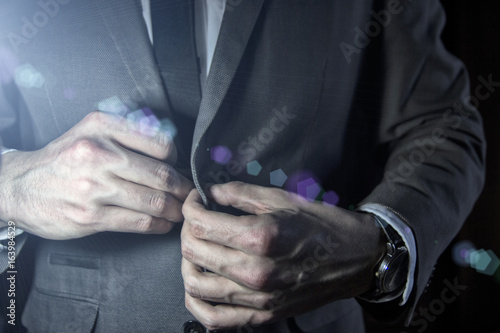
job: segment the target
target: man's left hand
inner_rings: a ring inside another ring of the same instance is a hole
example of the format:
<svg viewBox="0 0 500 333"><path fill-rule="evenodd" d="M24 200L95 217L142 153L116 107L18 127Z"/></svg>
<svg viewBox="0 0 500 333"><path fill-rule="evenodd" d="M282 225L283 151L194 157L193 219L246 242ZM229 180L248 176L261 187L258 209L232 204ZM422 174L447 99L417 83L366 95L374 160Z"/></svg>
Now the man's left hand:
<svg viewBox="0 0 500 333"><path fill-rule="evenodd" d="M195 189L190 194L182 207L185 220L182 232L182 270L186 294L186 307L210 330L229 329L247 325L260 325L306 312L338 299L354 297L374 287L373 276L375 266L385 251L384 234L371 215L346 210L322 203L308 201L300 196L275 188L268 188L237 182L212 186L209 194L218 205L232 206L252 215L235 216L205 209L199 194Z"/></svg>

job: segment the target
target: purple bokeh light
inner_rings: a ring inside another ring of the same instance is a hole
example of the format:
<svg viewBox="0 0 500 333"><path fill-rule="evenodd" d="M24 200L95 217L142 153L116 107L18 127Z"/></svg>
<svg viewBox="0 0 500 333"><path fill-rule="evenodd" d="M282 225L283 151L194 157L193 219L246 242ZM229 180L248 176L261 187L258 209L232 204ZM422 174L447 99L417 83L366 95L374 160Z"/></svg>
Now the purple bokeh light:
<svg viewBox="0 0 500 333"><path fill-rule="evenodd" d="M470 254L475 251L476 251L476 248L473 243L467 240L463 240L456 243L452 248L452 258L455 264L462 267L468 267L470 264Z"/></svg>
<svg viewBox="0 0 500 333"><path fill-rule="evenodd" d="M324 203L334 206L335 206L339 203L340 199L337 193L333 191L330 191L326 192L322 199Z"/></svg>
<svg viewBox="0 0 500 333"><path fill-rule="evenodd" d="M315 201L319 194L322 190L321 188L313 178L308 178L305 180L301 181L297 183L297 193L304 198L305 198L309 201Z"/></svg>
<svg viewBox="0 0 500 333"><path fill-rule="evenodd" d="M233 155L231 151L228 147L220 145L210 149L210 156L212 160L219 164L223 165L227 165L230 160L231 160Z"/></svg>
<svg viewBox="0 0 500 333"><path fill-rule="evenodd" d="M75 90L71 87L67 87L64 91L63 93L65 98L69 100L72 100L76 98L76 94Z"/></svg>

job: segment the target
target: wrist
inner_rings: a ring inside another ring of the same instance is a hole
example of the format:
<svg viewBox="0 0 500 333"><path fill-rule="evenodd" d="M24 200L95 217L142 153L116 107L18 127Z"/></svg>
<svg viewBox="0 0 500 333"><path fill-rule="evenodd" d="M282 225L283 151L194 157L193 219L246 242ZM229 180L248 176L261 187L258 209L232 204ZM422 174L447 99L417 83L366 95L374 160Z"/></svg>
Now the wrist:
<svg viewBox="0 0 500 333"><path fill-rule="evenodd" d="M408 272L409 254L405 243L397 232L383 219L376 215L373 215L384 235L385 241L385 252L382 258L375 266L375 274L372 273L374 284L371 289L359 296L362 299L374 302L381 302L393 300L400 296L403 292Z"/></svg>
<svg viewBox="0 0 500 333"><path fill-rule="evenodd" d="M366 249L367 253L367 263L364 273L363 273L366 277L366 281L363 288L361 292L362 294L370 291L376 289L376 279L375 277L381 261L386 254L387 250L386 243L387 245L387 238L383 230L378 223L373 215L361 212L361 213L366 215L370 222L366 222L366 227L369 233L369 236L372 240L371 244L373 244L371 249Z"/></svg>
<svg viewBox="0 0 500 333"><path fill-rule="evenodd" d="M14 179L20 170L15 166L17 157L21 153L16 150L2 148L2 157L0 175L0 216L1 226L7 225L8 221L16 220L16 217L14 213L15 193L13 186Z"/></svg>

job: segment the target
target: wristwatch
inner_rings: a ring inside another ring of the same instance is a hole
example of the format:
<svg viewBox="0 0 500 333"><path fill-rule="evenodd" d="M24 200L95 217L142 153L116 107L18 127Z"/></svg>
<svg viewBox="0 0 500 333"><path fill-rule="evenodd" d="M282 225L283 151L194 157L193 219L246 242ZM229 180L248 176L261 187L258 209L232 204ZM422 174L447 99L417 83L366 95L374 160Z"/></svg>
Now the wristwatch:
<svg viewBox="0 0 500 333"><path fill-rule="evenodd" d="M374 218L379 224L383 230L387 238L386 249L386 253L378 264L375 273L375 289L367 292L359 296L363 300L375 302L389 301L397 298L403 293L408 272L409 256L408 250L402 238L388 223L378 216L373 214Z"/></svg>

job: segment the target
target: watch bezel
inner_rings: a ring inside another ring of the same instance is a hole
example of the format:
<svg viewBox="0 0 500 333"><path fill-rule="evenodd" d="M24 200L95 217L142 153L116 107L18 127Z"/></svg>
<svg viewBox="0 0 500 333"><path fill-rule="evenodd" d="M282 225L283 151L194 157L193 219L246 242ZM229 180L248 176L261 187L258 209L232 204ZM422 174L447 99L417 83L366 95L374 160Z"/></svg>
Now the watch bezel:
<svg viewBox="0 0 500 333"><path fill-rule="evenodd" d="M407 270L401 268L407 267L409 259L408 251L405 246L396 247L394 247L394 252L390 253L386 253L379 266L376 276L376 284L380 294L391 294L396 291L400 291L399 296L403 291L403 287L407 277ZM395 281L400 281L396 283Z"/></svg>
<svg viewBox="0 0 500 333"><path fill-rule="evenodd" d="M382 229L387 238L386 245L387 249L385 254L376 266L375 277L375 289L362 295L361 298L367 300L373 300L377 301L394 299L400 296L404 291L405 282L407 278L409 261L409 252L401 236L385 221L377 215L371 214L375 219ZM401 281L394 286L393 282L398 280Z"/></svg>

